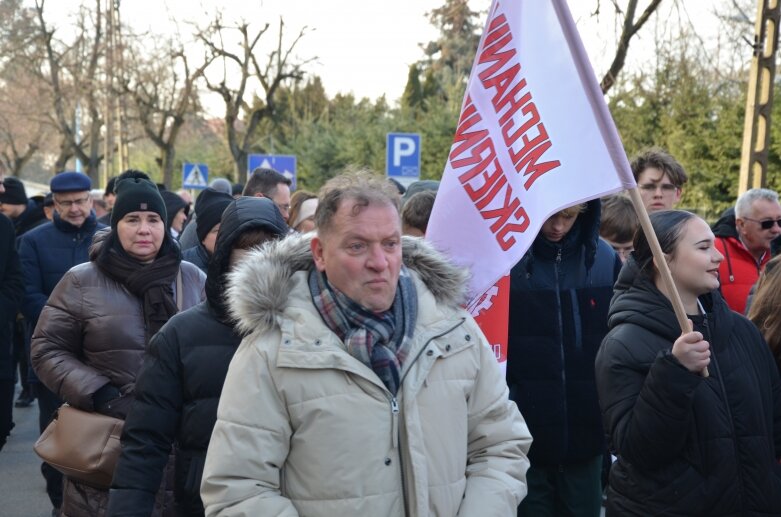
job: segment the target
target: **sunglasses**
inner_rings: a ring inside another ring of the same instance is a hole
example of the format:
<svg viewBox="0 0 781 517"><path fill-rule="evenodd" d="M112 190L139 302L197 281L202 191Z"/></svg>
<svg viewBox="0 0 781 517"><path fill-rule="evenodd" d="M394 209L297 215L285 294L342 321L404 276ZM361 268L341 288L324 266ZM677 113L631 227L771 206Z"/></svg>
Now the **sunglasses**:
<svg viewBox="0 0 781 517"><path fill-rule="evenodd" d="M781 226L781 219L775 220L771 219L767 220L757 220L749 218L744 218L745 219L754 222L759 223L762 230L767 230L771 229L775 225Z"/></svg>

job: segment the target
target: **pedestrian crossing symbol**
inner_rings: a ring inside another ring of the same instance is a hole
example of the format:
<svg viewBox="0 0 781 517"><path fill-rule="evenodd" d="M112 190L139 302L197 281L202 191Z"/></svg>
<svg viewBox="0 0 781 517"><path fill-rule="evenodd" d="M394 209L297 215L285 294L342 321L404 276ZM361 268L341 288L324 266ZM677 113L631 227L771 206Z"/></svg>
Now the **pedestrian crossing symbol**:
<svg viewBox="0 0 781 517"><path fill-rule="evenodd" d="M208 185L208 167L206 164L188 163L183 163L183 180L182 187L188 189L205 189Z"/></svg>
<svg viewBox="0 0 781 517"><path fill-rule="evenodd" d="M295 155L274 155L248 154L248 172L250 175L258 168L272 169L282 174L286 177L291 180L291 191L296 190L296 179L297 159Z"/></svg>

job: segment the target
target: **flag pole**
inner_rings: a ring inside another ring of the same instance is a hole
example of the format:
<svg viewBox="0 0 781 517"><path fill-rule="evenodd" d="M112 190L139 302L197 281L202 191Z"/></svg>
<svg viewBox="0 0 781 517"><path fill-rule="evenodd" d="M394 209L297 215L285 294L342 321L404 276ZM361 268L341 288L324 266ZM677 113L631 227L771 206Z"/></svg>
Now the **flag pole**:
<svg viewBox="0 0 781 517"><path fill-rule="evenodd" d="M654 231L647 211L637 188L632 188L628 190L629 195L639 219L641 227L647 239L653 256L661 278L664 284L671 302L679 325L683 333L692 331L685 309L672 277L670 270L656 235ZM700 374L704 377L709 377L708 367L705 367Z"/></svg>

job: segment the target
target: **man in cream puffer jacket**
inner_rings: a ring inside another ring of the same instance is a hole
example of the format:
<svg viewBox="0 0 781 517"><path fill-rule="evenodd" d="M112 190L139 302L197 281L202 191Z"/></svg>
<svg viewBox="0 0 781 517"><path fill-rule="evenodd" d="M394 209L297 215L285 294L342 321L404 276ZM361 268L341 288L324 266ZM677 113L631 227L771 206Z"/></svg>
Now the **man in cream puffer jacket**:
<svg viewBox="0 0 781 517"><path fill-rule="evenodd" d="M531 436L515 404L509 401L506 385L491 349L473 319L459 306L464 296L465 276L421 239L405 238L402 244L397 198L383 180L360 173L334 178L322 189L316 217L317 235L293 236L250 253L231 275L228 296L232 312L246 336L231 363L219 404L218 417L206 458L201 494L208 516L513 516L526 491L525 475Z"/></svg>

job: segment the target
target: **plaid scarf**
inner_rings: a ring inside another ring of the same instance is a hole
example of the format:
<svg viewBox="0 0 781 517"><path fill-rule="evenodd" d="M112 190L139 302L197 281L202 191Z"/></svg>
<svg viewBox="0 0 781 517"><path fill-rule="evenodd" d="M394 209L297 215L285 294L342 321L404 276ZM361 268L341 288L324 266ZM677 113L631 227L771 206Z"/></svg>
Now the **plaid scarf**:
<svg viewBox="0 0 781 517"><path fill-rule="evenodd" d="M417 316L417 296L414 284L408 270L402 266L394 301L390 309L382 313L372 313L330 285L325 274L313 269L309 275L309 286L314 303L326 325L346 344L348 353L373 370L395 397L398 392L403 364L408 355Z"/></svg>

